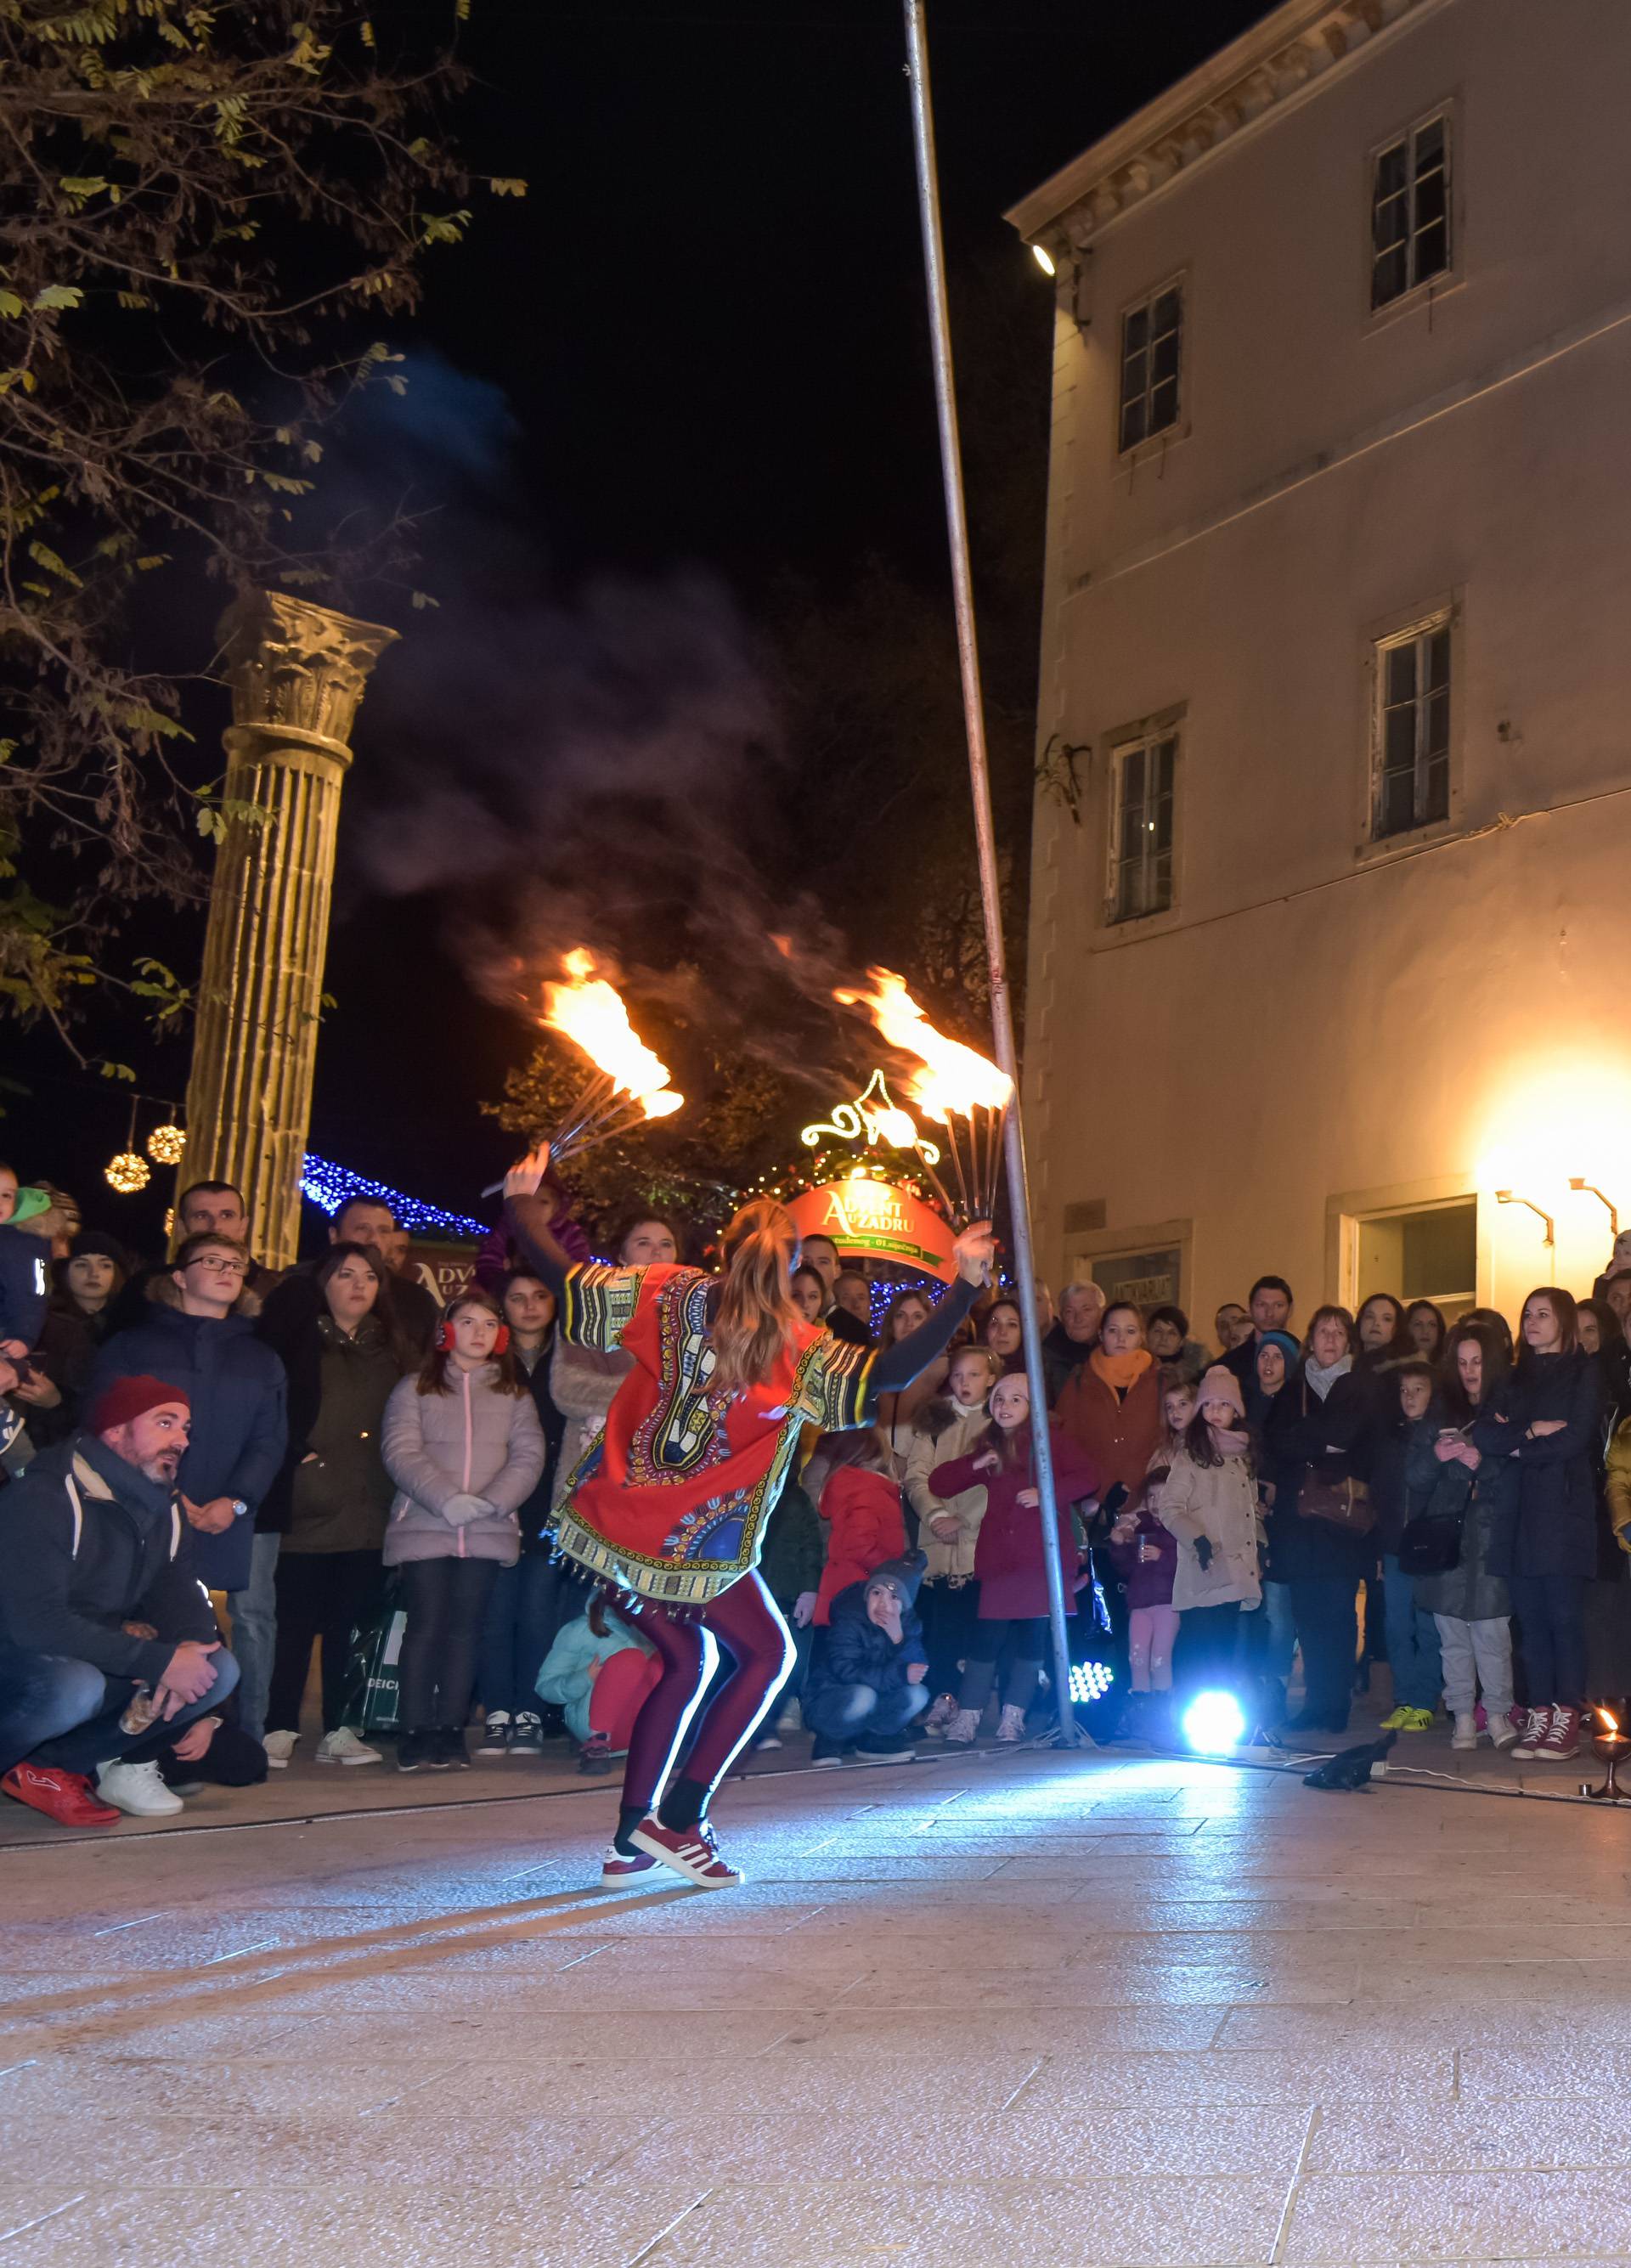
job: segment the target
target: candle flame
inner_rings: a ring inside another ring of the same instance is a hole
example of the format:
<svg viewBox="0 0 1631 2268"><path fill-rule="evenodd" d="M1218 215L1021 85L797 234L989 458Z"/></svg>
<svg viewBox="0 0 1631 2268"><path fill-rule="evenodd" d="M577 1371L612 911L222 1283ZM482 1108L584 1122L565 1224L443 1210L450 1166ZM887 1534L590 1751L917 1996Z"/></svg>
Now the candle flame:
<svg viewBox="0 0 1631 2268"><path fill-rule="evenodd" d="M927 1116L943 1125L952 1113L970 1118L976 1108L1003 1111L1012 1096L1012 1082L996 1065L973 1049L935 1029L898 976L879 967L867 971L873 991L839 990L833 995L842 1005L865 1005L885 1039L903 1053L919 1057L919 1068L908 1077L906 1090Z"/></svg>
<svg viewBox="0 0 1631 2268"><path fill-rule="evenodd" d="M1599 1703L1596 1713L1601 1727L1612 1735L1618 1735L1620 1730L1618 1719L1611 1711Z"/></svg>
<svg viewBox="0 0 1631 2268"><path fill-rule="evenodd" d="M684 1098L669 1086L669 1070L633 1030L621 998L611 984L596 975L594 955L579 947L562 957L566 982L545 983L542 1023L572 1041L622 1091L640 1105L647 1119L667 1116L681 1108Z"/></svg>

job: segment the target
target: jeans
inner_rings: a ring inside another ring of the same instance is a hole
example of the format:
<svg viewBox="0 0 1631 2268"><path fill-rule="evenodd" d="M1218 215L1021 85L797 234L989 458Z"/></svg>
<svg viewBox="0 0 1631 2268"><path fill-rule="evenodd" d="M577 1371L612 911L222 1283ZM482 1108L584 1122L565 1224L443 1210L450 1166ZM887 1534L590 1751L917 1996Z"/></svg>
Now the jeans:
<svg viewBox="0 0 1631 2268"><path fill-rule="evenodd" d="M232 1648L239 1667L238 1717L240 1728L258 1741L263 1737L274 1660L277 1624L276 1572L282 1537L276 1533L256 1533L252 1539L250 1579L245 1589L225 1593L232 1624Z"/></svg>
<svg viewBox="0 0 1631 2268"><path fill-rule="evenodd" d="M821 1741L841 1745L853 1742L875 1740L902 1733L926 1707L930 1697L926 1681L915 1684L905 1683L884 1693L867 1684L823 1684L808 1697L803 1709L806 1725Z"/></svg>
<svg viewBox="0 0 1631 2268"><path fill-rule="evenodd" d="M404 1730L461 1729L469 1718L480 1635L498 1566L492 1560L449 1557L407 1563L400 1570L407 1616L399 1669L399 1723Z"/></svg>
<svg viewBox="0 0 1631 2268"><path fill-rule="evenodd" d="M1288 1587L1304 1664L1305 1697L1301 1721L1307 1728L1341 1731L1347 1726L1357 1648L1357 1579L1352 1575L1293 1581Z"/></svg>
<svg viewBox="0 0 1631 2268"><path fill-rule="evenodd" d="M1585 1578L1568 1575L1509 1577L1512 1609L1519 1622L1526 1679L1526 1704L1531 1708L1559 1705L1578 1708L1587 1697L1584 1612Z"/></svg>
<svg viewBox="0 0 1631 2268"><path fill-rule="evenodd" d="M559 1629L581 1612L593 1587L587 1578L542 1552L524 1553L514 1566L498 1569L481 1632L476 1687L484 1712L504 1712L511 1715L537 1712L536 1678Z"/></svg>
<svg viewBox="0 0 1631 2268"><path fill-rule="evenodd" d="M0 1641L0 1773L33 1755L40 1746L94 1716L102 1705L106 1679L93 1666L77 1660L38 1653Z"/></svg>
<svg viewBox="0 0 1631 2268"><path fill-rule="evenodd" d="M1243 1634L1242 1609L1239 1602L1229 1602L1180 1610L1175 1665L1175 1682L1187 1697L1206 1685L1231 1686L1236 1675Z"/></svg>
<svg viewBox="0 0 1631 2268"><path fill-rule="evenodd" d="M1416 1606L1414 1580L1402 1573L1398 1557L1389 1554L1383 1561L1386 1654L1391 1673L1393 1705L1435 1712L1444 1681L1435 1617Z"/></svg>
<svg viewBox="0 0 1631 2268"><path fill-rule="evenodd" d="M102 1688L100 1711L57 1736L44 1740L33 1752L31 1762L85 1774L99 1765L117 1761L146 1761L164 1754L195 1719L218 1708L239 1684L239 1668L233 1656L223 1647L210 1657L214 1672L212 1685L199 1700L184 1705L173 1718L134 1736L122 1730L118 1721L137 1690L136 1680L98 1675Z"/></svg>
<svg viewBox="0 0 1631 2268"><path fill-rule="evenodd" d="M1258 1676L1267 1705L1282 1715L1298 1639L1288 1585L1280 1581L1264 1581L1261 1608L1254 1611L1247 1626L1246 1644L1254 1674Z"/></svg>
<svg viewBox="0 0 1631 2268"><path fill-rule="evenodd" d="M277 1566L277 1641L266 1722L275 1730L297 1734L314 1644L321 1645L322 1730L328 1734L342 1727L351 1691L351 1641L354 1631L368 1622L378 1604L383 1580L380 1553L373 1550L329 1553L284 1551Z"/></svg>
<svg viewBox="0 0 1631 2268"><path fill-rule="evenodd" d="M970 1580L955 1585L944 1578L924 1583L919 1591L918 1604L929 1665L926 1682L934 1696L956 1692L962 1668L976 1641L979 1594L979 1583Z"/></svg>
<svg viewBox="0 0 1631 2268"><path fill-rule="evenodd" d="M1442 1651L1445 1703L1454 1715L1470 1714L1475 1710L1481 1689L1486 1712L1492 1721L1508 1714L1513 1704L1512 1646L1509 1617L1472 1621L1440 1615L1434 1617Z"/></svg>

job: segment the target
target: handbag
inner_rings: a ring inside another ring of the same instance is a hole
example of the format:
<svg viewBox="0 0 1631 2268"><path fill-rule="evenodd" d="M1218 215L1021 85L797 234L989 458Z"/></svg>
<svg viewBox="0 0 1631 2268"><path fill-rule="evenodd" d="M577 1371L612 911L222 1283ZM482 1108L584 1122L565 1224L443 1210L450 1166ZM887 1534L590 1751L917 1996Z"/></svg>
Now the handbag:
<svg viewBox="0 0 1631 2268"><path fill-rule="evenodd" d="M365 1733L394 1731L399 1725L399 1662L408 1615L400 1602L400 1585L392 1581L379 1610L352 1633L344 1722Z"/></svg>
<svg viewBox="0 0 1631 2268"><path fill-rule="evenodd" d="M1295 1512L1300 1518L1322 1521L1354 1536L1369 1535L1376 1524L1376 1515L1366 1483L1353 1476L1326 1477L1311 1468L1295 1496ZM1308 1387L1305 1380L1303 1384L1303 1413L1308 1415Z"/></svg>
<svg viewBox="0 0 1631 2268"><path fill-rule="evenodd" d="M1408 1577L1428 1577L1452 1572L1459 1564L1464 1520L1459 1515L1421 1513L1406 1522L1401 1535L1397 1556L1401 1573Z"/></svg>

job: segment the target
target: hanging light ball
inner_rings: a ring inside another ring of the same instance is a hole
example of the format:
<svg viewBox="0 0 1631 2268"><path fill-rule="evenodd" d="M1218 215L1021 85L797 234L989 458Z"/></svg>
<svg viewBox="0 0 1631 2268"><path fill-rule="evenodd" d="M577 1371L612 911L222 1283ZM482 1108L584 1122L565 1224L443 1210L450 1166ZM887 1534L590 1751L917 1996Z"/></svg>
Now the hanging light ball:
<svg viewBox="0 0 1631 2268"><path fill-rule="evenodd" d="M151 1179L151 1167L139 1154L131 1150L114 1155L105 1169L105 1177L112 1188L120 1194L134 1194L145 1188Z"/></svg>
<svg viewBox="0 0 1631 2268"><path fill-rule="evenodd" d="M148 1136L145 1145L148 1156L160 1167L173 1167L180 1163L185 1148L185 1134L182 1129L172 1122L154 1127Z"/></svg>

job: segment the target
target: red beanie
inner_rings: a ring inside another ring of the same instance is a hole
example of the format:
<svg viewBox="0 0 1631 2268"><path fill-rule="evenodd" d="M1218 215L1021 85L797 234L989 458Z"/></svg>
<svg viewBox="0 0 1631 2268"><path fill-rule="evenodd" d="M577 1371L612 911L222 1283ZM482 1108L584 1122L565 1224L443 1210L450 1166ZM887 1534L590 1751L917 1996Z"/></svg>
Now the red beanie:
<svg viewBox="0 0 1631 2268"><path fill-rule="evenodd" d="M107 1386L89 1410L85 1421L88 1431L101 1435L126 1424L156 1408L166 1405L179 1405L190 1412L190 1401L187 1391L151 1375L134 1375L117 1378Z"/></svg>

